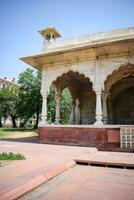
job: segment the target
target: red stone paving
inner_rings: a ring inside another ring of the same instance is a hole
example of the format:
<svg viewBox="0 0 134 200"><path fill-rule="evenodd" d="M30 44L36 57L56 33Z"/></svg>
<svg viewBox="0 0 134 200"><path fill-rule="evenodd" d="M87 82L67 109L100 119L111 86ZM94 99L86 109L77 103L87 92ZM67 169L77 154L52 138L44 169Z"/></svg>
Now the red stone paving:
<svg viewBox="0 0 134 200"><path fill-rule="evenodd" d="M79 155L79 154L88 152L89 153L95 152L98 151L94 148L70 147L66 146L50 145L39 144L25 143L18 142L0 141L0 152L17 152L21 153L25 155L27 159L22 161L17 161L14 163L0 168L0 199L4 200L5 199L14 199L19 196L46 181L67 169L75 164L74 160L73 162L73 157Z"/></svg>
<svg viewBox="0 0 134 200"><path fill-rule="evenodd" d="M134 172L129 170L121 169L116 169L102 168L86 166L82 166L78 167L74 167L74 169L72 169L72 173L59 184L58 184L47 193L43 195L42 193L42 198L39 199L42 200L63 200L61 199L68 200L90 200L88 199L97 200L133 200L134 198L134 181L133 183L134 176ZM98 180L98 175L101 175L102 179ZM114 179L117 179L116 183L115 183ZM107 178L109 176L110 180ZM121 178L124 177L124 180ZM129 176L128 174L129 171Z"/></svg>
<svg viewBox="0 0 134 200"><path fill-rule="evenodd" d="M69 168L75 165L74 159L76 160L93 161L97 161L119 163L125 163L134 164L134 154L130 153L99 152L97 149L88 147L79 147L65 146L53 145L30 143L14 142L6 141L0 141L0 152L17 152L21 153L25 155L27 159L22 161L17 161L4 167L0 167L0 200L11 200L16 198L50 179ZM124 196L112 194L110 192L108 189L107 184L111 187L117 192L116 187L111 185L116 184L119 191L127 191L124 195L130 193L128 194L130 200L133 193L130 187L134 186L134 176L132 170L120 169L127 173L122 175L122 171L118 171L118 175L114 177L115 172L111 171L111 174L103 172L107 169L106 167L104 171L100 169L96 168L91 168L89 165L89 170L82 170L81 168L77 171L73 170L73 175L66 183L52 191L43 198L63 200L68 199L87 199L87 190L91 190L90 196L96 200L98 199L95 195L110 193L113 197L113 199L117 199L117 196L124 200ZM93 192L96 184L102 191L98 190L95 194ZM100 181L102 183L99 185ZM106 198L110 199L111 197ZM81 197L83 194L83 198ZM130 177L133 176L133 178Z"/></svg>

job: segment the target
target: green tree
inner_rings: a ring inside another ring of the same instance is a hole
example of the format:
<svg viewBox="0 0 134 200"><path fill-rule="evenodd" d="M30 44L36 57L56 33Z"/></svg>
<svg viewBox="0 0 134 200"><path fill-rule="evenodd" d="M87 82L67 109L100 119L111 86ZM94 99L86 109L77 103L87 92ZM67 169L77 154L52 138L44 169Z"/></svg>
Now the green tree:
<svg viewBox="0 0 134 200"><path fill-rule="evenodd" d="M0 89L0 103L1 101L0 108L0 118L4 117L5 120L9 115L11 117L12 123L14 128L18 126L16 126L16 121L19 116L18 112L19 100L18 89L17 87L15 88L4 88Z"/></svg>
<svg viewBox="0 0 134 200"><path fill-rule="evenodd" d="M69 121L70 116L72 109L72 98L70 92L68 88L65 88L62 92L60 106L61 119L61 123L63 124L67 124Z"/></svg>
<svg viewBox="0 0 134 200"><path fill-rule="evenodd" d="M39 115L41 112L42 102L42 98L40 93L41 85L41 76L40 72L38 72L29 68L23 72L19 75L19 79L18 82L19 86L15 88L9 89L11 88L4 88L0 90L0 126L2 126L1 120L3 116L5 118L8 116L10 116L12 120L13 127L16 127L16 119L19 118L21 123L21 127L25 126L25 125L29 119L35 116L36 116L36 122L34 128L37 128L39 120ZM70 93L68 89L67 88L63 90L61 97L60 107L61 119L61 123L64 124L68 123L72 108L72 101ZM55 122L56 101L55 100L55 91L53 87L51 87L50 90L50 94L49 94L47 99L48 115L48 121Z"/></svg>
<svg viewBox="0 0 134 200"><path fill-rule="evenodd" d="M72 109L72 98L70 92L68 88L66 88L62 91L61 98L60 107L61 123L63 124L67 124L69 121L70 116ZM52 85L50 88L50 94L48 95L47 102L47 113L48 121L52 122L53 123L55 122L55 118L56 106L55 95L55 91Z"/></svg>
<svg viewBox="0 0 134 200"><path fill-rule="evenodd" d="M5 118L6 119L8 115L7 108L7 104L5 96L5 90L6 89L2 88L0 90L0 127L4 126L3 125L2 123L2 119L3 117L5 122Z"/></svg>
<svg viewBox="0 0 134 200"><path fill-rule="evenodd" d="M37 128L39 120L39 115L41 111L42 98L40 93L41 83L41 73L32 69L29 68L27 69L19 75L19 81L18 79L19 89L19 100L20 98L19 105L19 113L21 121L21 127L23 127L31 117L36 116L36 122L34 128Z"/></svg>
<svg viewBox="0 0 134 200"><path fill-rule="evenodd" d="M52 123L56 122L55 121L55 116L56 106L55 95L55 91L53 87L51 85L50 90L50 94L48 95L47 102L47 115L48 121L50 121Z"/></svg>

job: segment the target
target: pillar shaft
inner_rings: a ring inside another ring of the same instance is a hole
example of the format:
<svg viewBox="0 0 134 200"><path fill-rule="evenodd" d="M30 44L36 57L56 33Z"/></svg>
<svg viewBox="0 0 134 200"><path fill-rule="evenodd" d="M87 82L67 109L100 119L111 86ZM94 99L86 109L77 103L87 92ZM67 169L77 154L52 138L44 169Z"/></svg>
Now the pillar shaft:
<svg viewBox="0 0 134 200"><path fill-rule="evenodd" d="M96 117L95 115L96 120L94 124L95 125L103 125L102 118L102 112L101 97L101 91L99 90L97 90L95 91L96 95Z"/></svg>
<svg viewBox="0 0 134 200"><path fill-rule="evenodd" d="M41 89L41 94L43 98L42 107L42 119L40 124L43 125L47 124L47 92L48 94L47 90L48 86L47 88L47 80L45 72L45 68L42 72L42 76Z"/></svg>
<svg viewBox="0 0 134 200"><path fill-rule="evenodd" d="M60 105L61 93L58 91L56 94L56 109L55 120L55 124L60 124Z"/></svg>
<svg viewBox="0 0 134 200"><path fill-rule="evenodd" d="M109 117L108 118L109 124L113 124L113 120L112 107L112 100L109 96L108 101L108 112L109 110L108 115Z"/></svg>
<svg viewBox="0 0 134 200"><path fill-rule="evenodd" d="M96 94L96 117L95 115L96 120L94 124L95 125L103 125L102 118L102 111L101 96L101 86L100 84L99 73L100 62L97 57L96 61L95 70L95 81L94 90Z"/></svg>
<svg viewBox="0 0 134 200"><path fill-rule="evenodd" d="M103 120L104 124L107 124L108 119L107 108L107 94L104 92L103 91L102 98L102 102L103 106L102 104L103 110Z"/></svg>
<svg viewBox="0 0 134 200"><path fill-rule="evenodd" d="M75 124L75 110L76 102L74 101L72 106L73 116L73 124Z"/></svg>
<svg viewBox="0 0 134 200"><path fill-rule="evenodd" d="M42 108L42 124L46 124L47 122L47 100L46 96L43 97Z"/></svg>
<svg viewBox="0 0 134 200"><path fill-rule="evenodd" d="M80 124L80 104L79 99L76 99L75 113L75 124Z"/></svg>

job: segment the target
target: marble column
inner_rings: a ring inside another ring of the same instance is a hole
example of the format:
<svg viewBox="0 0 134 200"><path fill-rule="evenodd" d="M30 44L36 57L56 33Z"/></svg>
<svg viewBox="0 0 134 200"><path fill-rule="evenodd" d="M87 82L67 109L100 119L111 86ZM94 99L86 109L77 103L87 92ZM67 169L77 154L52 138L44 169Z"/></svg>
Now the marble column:
<svg viewBox="0 0 134 200"><path fill-rule="evenodd" d="M99 78L100 74L99 70L100 66L100 62L98 58L99 57L96 57L95 70L95 79L94 90L96 94L96 111L95 116L96 120L94 124L95 126L98 125L96 126L101 125L103 125L102 118L103 118L102 115L102 110L101 97L101 93L102 89L100 84L100 80Z"/></svg>
<svg viewBox="0 0 134 200"><path fill-rule="evenodd" d="M103 120L104 124L107 124L108 120L107 106L107 94L108 93L104 92L102 94L102 101L103 115Z"/></svg>
<svg viewBox="0 0 134 200"><path fill-rule="evenodd" d="M96 120L94 124L95 125L103 125L102 118L103 118L102 115L102 111L101 96L101 88L99 87L97 88L95 88L96 98L96 111L95 116Z"/></svg>
<svg viewBox="0 0 134 200"><path fill-rule="evenodd" d="M43 96L42 109L42 119L41 124L47 124L47 95L41 95Z"/></svg>
<svg viewBox="0 0 134 200"><path fill-rule="evenodd" d="M82 111L83 105L82 107L81 102L79 106L80 110L80 124L82 124Z"/></svg>
<svg viewBox="0 0 134 200"><path fill-rule="evenodd" d="M42 106L42 113L41 117L42 119L40 123L40 125L44 125L47 124L47 93L48 95L47 88L47 80L45 74L46 76L45 72L45 68L42 72L42 76L41 89L41 94L43 99Z"/></svg>
<svg viewBox="0 0 134 200"><path fill-rule="evenodd" d="M56 109L55 120L55 124L60 124L60 103L61 95L61 91L56 91Z"/></svg>
<svg viewBox="0 0 134 200"><path fill-rule="evenodd" d="M74 125L75 123L75 111L76 101L74 100L72 104L72 108L73 120L72 121Z"/></svg>
<svg viewBox="0 0 134 200"><path fill-rule="evenodd" d="M112 106L112 99L109 94L108 99L108 112L109 110L108 115L108 120L109 124L113 124L113 119Z"/></svg>
<svg viewBox="0 0 134 200"><path fill-rule="evenodd" d="M80 104L79 99L76 99L75 113L75 124L80 124Z"/></svg>

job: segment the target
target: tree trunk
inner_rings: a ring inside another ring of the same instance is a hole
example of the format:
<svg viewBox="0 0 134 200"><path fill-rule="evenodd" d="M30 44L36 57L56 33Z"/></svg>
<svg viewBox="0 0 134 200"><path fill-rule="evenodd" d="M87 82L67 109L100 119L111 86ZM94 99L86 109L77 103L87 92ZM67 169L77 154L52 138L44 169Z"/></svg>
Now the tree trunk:
<svg viewBox="0 0 134 200"><path fill-rule="evenodd" d="M16 121L16 117L12 116L11 116L13 128L17 128Z"/></svg>
<svg viewBox="0 0 134 200"><path fill-rule="evenodd" d="M37 113L36 118L36 122L34 126L34 129L37 129L38 128L39 118L39 113Z"/></svg>
<svg viewBox="0 0 134 200"><path fill-rule="evenodd" d="M31 117L27 117L27 118L24 122L20 124L20 127L23 128L29 119Z"/></svg>
<svg viewBox="0 0 134 200"><path fill-rule="evenodd" d="M2 122L0 117L0 127L2 127Z"/></svg>

